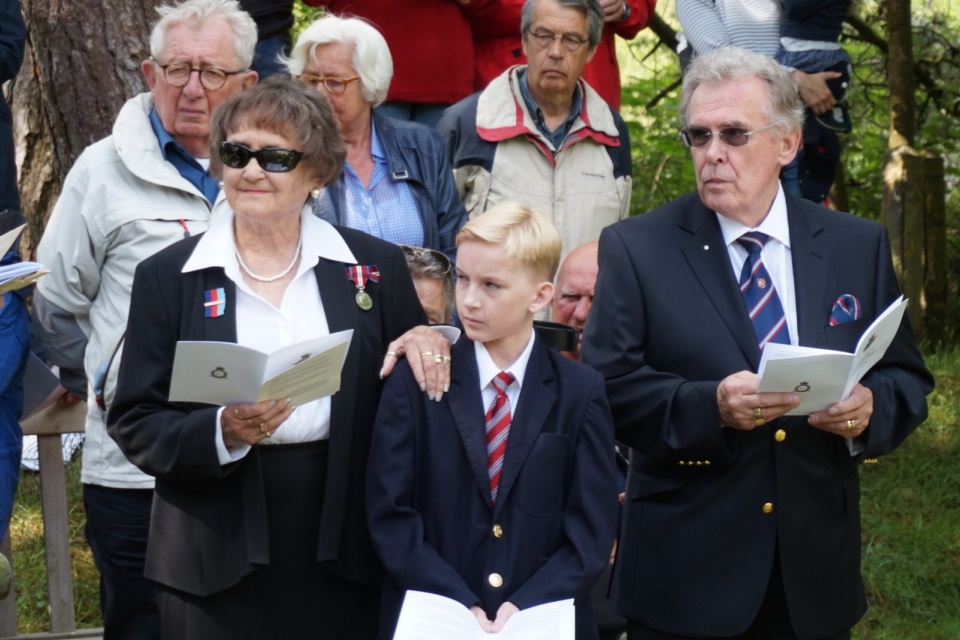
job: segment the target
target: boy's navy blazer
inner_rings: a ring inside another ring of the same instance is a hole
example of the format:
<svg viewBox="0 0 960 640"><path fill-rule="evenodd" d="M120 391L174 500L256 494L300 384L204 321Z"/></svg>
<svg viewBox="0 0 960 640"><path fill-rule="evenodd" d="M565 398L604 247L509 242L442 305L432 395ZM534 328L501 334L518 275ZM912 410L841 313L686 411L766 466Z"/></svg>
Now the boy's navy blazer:
<svg viewBox="0 0 960 640"><path fill-rule="evenodd" d="M481 603L492 620L502 602L510 601L521 609L577 595L578 638L597 637L587 594L606 563L614 541L617 506L612 422L601 375L585 366L571 362L536 339L513 416L496 505L491 503L487 466L485 419L473 341L463 338L452 347L451 388L440 403L432 402L421 392L405 361L386 384L376 423L367 481L367 512L374 543L389 573L385 587L381 637L390 637L406 589L427 591L453 598L467 607Z"/></svg>
<svg viewBox="0 0 960 640"><path fill-rule="evenodd" d="M217 407L205 404L173 403L167 400L176 340L237 341L235 286L220 267L180 273L201 236L181 241L143 261L137 268L116 396L110 411L108 430L134 465L157 478L145 575L165 585L202 597L223 590L269 559L266 531L266 508L257 445L243 459L221 466L213 442ZM381 280L366 287L374 303L370 311L361 311L355 302L356 286L347 277L346 264L322 258L314 269L330 333L352 328L355 332L344 364L340 390L332 397L327 482L316 558L351 580L378 587L383 572L371 546L364 519L363 485L369 441L382 383L378 374L389 342L426 320L401 251L396 246L352 229L336 227L360 265L378 265ZM226 296L225 313L216 318L205 315L205 292L222 287Z"/></svg>

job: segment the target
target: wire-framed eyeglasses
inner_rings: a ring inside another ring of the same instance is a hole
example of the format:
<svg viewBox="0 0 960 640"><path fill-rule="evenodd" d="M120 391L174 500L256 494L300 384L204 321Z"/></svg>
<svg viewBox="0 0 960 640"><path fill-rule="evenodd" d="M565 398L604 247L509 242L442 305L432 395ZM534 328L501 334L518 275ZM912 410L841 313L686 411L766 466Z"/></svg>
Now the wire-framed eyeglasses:
<svg viewBox="0 0 960 640"><path fill-rule="evenodd" d="M538 47L545 49L551 47L556 40L560 40L564 48L571 52L576 52L590 40L570 34L563 34L540 30L535 31L528 31L528 35L532 38Z"/></svg>
<svg viewBox="0 0 960 640"><path fill-rule="evenodd" d="M727 146L737 147L746 145L752 135L779 126L775 123L750 131L737 127L727 127L715 132L702 127L687 127L679 131L680 138L687 147L701 147L706 145L714 135L718 136Z"/></svg>

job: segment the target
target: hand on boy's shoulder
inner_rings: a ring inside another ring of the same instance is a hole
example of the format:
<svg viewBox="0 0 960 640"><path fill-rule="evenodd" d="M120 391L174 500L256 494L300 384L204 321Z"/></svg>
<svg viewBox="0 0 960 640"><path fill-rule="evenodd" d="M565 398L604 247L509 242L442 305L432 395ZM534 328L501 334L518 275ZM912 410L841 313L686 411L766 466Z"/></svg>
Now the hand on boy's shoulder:
<svg viewBox="0 0 960 640"><path fill-rule="evenodd" d="M443 394L449 390L450 378L450 343L444 335L428 326L422 325L413 328L389 344L380 374L381 379L389 376L399 358L406 357L412 372L422 391L426 392L429 398L438 402L442 399Z"/></svg>

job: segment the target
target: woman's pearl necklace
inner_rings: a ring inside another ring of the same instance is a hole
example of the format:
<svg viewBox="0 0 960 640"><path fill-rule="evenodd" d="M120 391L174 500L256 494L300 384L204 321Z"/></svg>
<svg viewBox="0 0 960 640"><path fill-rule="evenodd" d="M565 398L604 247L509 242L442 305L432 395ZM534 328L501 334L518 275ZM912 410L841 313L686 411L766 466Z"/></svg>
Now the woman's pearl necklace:
<svg viewBox="0 0 960 640"><path fill-rule="evenodd" d="M287 275L295 266L300 258L302 247L302 229L301 229L296 251L292 260L286 268L276 275L268 277L261 276L253 272L245 263L241 255L236 238L236 234L234 234L235 246L235 255L242 270L253 279L257 281L267 283L276 281Z"/></svg>

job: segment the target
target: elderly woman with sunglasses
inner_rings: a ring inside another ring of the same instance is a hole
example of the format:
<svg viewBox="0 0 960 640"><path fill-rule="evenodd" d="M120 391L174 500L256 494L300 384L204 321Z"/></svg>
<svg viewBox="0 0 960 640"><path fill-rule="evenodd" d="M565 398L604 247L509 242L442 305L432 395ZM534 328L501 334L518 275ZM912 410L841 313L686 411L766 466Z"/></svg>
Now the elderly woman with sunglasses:
<svg viewBox="0 0 960 640"><path fill-rule="evenodd" d="M376 636L381 569L372 548L363 515L364 471L372 426L381 390L380 365L391 344L425 321L401 248L355 230L335 227L311 214L310 194L339 176L346 153L327 99L287 78L275 77L228 99L216 112L211 126L211 173L222 174L224 199L217 204L207 233L181 242L142 262L136 272L116 398L109 414L108 430L131 461L157 479L145 575L158 583L162 638L190 639L295 638L320 637L362 639ZM353 329L337 394L295 406L285 397L222 407L168 400L178 341L231 341L267 354L312 338ZM447 355L430 346L430 363Z"/></svg>
<svg viewBox="0 0 960 640"><path fill-rule="evenodd" d="M396 244L427 247L441 251L453 259L456 251L454 238L468 217L455 188L452 171L439 135L425 126L382 116L374 109L385 100L393 71L392 58L385 39L373 26L358 18L343 18L328 14L312 23L298 38L288 62L289 72L307 85L326 95L333 107L341 134L347 146L347 161L343 175L327 188L315 204L315 213L328 221L361 230Z"/></svg>

